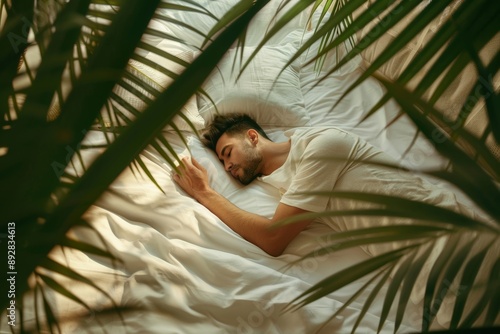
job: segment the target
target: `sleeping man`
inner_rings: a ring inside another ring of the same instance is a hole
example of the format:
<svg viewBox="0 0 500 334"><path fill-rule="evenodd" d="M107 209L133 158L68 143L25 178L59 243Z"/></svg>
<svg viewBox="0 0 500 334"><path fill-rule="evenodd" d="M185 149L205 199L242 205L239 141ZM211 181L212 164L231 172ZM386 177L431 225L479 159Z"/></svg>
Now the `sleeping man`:
<svg viewBox="0 0 500 334"><path fill-rule="evenodd" d="M234 231L272 256L280 256L291 241L314 220L298 216L310 212L339 212L347 210L377 208L376 204L365 201L343 198L329 193L333 192L354 192L375 193L423 201L456 211L467 209L458 203L453 193L438 188L414 174L387 167L397 165L395 160L356 136L337 128L304 128L286 132L289 139L283 142L273 142L256 122L245 114L231 114L224 116L217 116L204 134L205 144L215 152L227 171L243 184L248 184L257 177L281 190L282 196L272 220L238 208L209 186L207 171L193 158L184 158L181 173L174 175L174 179L187 193L209 209ZM410 219L353 215L337 215L321 219L336 231L344 231L373 226L370 222L380 225L408 223ZM296 216L298 221L274 228L275 223ZM377 251L369 248L364 249L373 255L384 250L379 247Z"/></svg>

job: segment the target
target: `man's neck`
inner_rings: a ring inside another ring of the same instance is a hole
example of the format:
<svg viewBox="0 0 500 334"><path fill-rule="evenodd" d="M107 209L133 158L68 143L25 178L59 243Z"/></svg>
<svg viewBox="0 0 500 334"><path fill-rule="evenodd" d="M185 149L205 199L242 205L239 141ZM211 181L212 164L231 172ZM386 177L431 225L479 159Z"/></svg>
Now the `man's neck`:
<svg viewBox="0 0 500 334"><path fill-rule="evenodd" d="M276 143L270 141L263 152L263 165L261 171L261 175L269 175L284 164L287 158L290 151L291 143L289 139L288 141Z"/></svg>

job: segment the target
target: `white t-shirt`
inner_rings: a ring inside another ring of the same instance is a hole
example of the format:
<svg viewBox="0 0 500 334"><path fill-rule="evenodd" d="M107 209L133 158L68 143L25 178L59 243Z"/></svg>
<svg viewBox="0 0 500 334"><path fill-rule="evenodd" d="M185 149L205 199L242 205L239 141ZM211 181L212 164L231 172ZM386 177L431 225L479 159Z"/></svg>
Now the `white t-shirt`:
<svg viewBox="0 0 500 334"><path fill-rule="evenodd" d="M331 211L337 213L331 216L317 218L337 232L384 225L407 224L412 221L406 218L392 217L349 215L338 215L343 211L380 208L380 205L372 202L336 196L330 192L357 192L365 194L380 194L415 200L463 212L471 212L459 204L454 193L430 183L416 174L396 168L385 167L384 164L398 166L396 160L355 135L336 128L308 128L287 131L285 135L291 139L291 148L285 163L270 175L261 177L261 180L278 188L282 194L281 202L290 206L313 212ZM382 247L378 245L363 247L369 254L376 255L394 248L397 244L388 244Z"/></svg>
<svg viewBox="0 0 500 334"><path fill-rule="evenodd" d="M357 188L357 186L345 187L346 180L350 183L359 181L351 174L366 166L357 160L373 160L378 159L383 160L383 153L365 142L358 137L336 128L311 128L285 132L291 141L291 148L285 163L271 174L267 176L261 177L262 181L269 183L285 192L281 200L285 204L314 212L325 211L329 206L330 196L313 196L303 193L309 191L324 191L329 192L335 189Z"/></svg>

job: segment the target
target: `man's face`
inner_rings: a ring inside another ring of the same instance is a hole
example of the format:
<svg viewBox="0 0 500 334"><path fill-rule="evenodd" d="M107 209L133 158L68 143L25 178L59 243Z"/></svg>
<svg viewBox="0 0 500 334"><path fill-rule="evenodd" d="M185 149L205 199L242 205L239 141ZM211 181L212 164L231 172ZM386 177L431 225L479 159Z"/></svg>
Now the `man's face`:
<svg viewBox="0 0 500 334"><path fill-rule="evenodd" d="M262 157L260 153L252 143L250 139L247 135L236 135L232 136L224 133L219 139L216 145L216 153L223 164L226 171L230 172L232 176L238 180L243 184L248 184L258 176L262 161Z"/></svg>

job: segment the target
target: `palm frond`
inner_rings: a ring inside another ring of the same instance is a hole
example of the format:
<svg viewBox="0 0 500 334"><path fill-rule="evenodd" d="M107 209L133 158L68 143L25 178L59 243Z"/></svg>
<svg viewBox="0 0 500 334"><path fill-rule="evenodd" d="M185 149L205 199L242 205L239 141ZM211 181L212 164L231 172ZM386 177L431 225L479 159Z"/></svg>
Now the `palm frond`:
<svg viewBox="0 0 500 334"><path fill-rule="evenodd" d="M406 274L400 290L400 293L395 321L395 331L396 333L403 320L408 303L409 305L410 298L416 282L420 273L431 254L434 245L429 243L430 244L425 245L426 248L419 256L411 265Z"/></svg>
<svg viewBox="0 0 500 334"><path fill-rule="evenodd" d="M375 287L371 292L366 301L363 305L362 309L360 312L360 314L356 320L356 322L353 327L351 333L353 334L355 333L357 328L361 322L364 316L368 311L373 302L380 292L382 288L390 278L390 275L394 267L395 266L389 265L388 266L388 267L385 271L384 275L379 281ZM382 270L381 273L383 272Z"/></svg>
<svg viewBox="0 0 500 334"><path fill-rule="evenodd" d="M44 314L40 314L41 310L39 308L35 308L36 312L36 326L38 331L42 332L42 321L46 321L47 326L50 331L50 333L54 333L53 328L57 328L57 329L60 334L61 330L60 325L58 319L55 315L50 304L40 283L37 282L35 290L35 303L39 294L42 298Z"/></svg>
<svg viewBox="0 0 500 334"><path fill-rule="evenodd" d="M456 230L445 226L421 225L392 225L390 226L384 226L369 228L365 228L351 231L341 232L326 235L320 239L321 248L304 255L298 260L291 263L290 266L306 259L320 256L350 248L366 245L371 245L379 243L383 243L405 241L414 241L414 244L424 244L448 234L456 232Z"/></svg>
<svg viewBox="0 0 500 334"><path fill-rule="evenodd" d="M459 286L461 290L459 294L457 294L457 298L453 312L453 315L450 324L450 329L456 329L463 314L465 307L466 301L470 294L473 288L474 282L476 278L481 266L484 261L490 247L493 243L493 240L491 243L484 245L483 249L470 259L464 267L462 277ZM494 323L492 322L486 324L491 325Z"/></svg>
<svg viewBox="0 0 500 334"><path fill-rule="evenodd" d="M144 13L140 21L146 26L156 7L152 4L147 6L140 5L140 9L135 8L135 4L125 5L104 38L113 40L127 30L122 27L127 26L130 31L129 37L121 45L123 52L115 53L113 46L103 43L96 51L85 72L81 77L79 83L75 86L62 107L61 113L56 122L45 123L46 117L35 118L40 126L34 129L28 120L34 117L24 116L15 124L17 132L37 136L42 147L51 147L47 155L31 154L26 152L37 151L38 147L26 146L31 138L17 142L15 146L9 147L9 154L1 158L9 159L8 165L17 164L17 159L23 159L27 157L32 160L26 165L31 171L32 177L27 179L23 168L13 177L12 172L6 184L14 184L11 189L20 187L24 189L29 184L26 194L30 194L32 198L28 203L35 203L35 207L22 210L17 207L18 196L6 197L4 203L11 204L12 209L7 212L2 212L3 221L15 220L20 224L25 224L26 228L31 224L38 225L31 215L40 210L46 205L43 198L50 198L50 194L58 184L58 180L51 167L51 162L56 161L68 163L66 147L76 147L84 135L80 130L89 128L120 72L120 67L124 67L135 45L141 36L141 31L134 27L130 27L127 19L130 14ZM56 225L45 225L40 229L41 234L47 233L47 239L45 245L37 245L38 253L31 253L30 244L25 248L19 248L20 257L26 258L26 262L18 270L19 278L18 285L19 291L25 291L27 287L27 279L40 261L60 238L62 234L52 233ZM77 1L71 1L60 14L69 17L83 8L75 5L82 4ZM49 53L53 48L58 49L59 40L64 40L64 28L60 29L61 38L56 38L57 31L49 44L45 53ZM92 76L99 72L110 73L108 69L113 69L110 76L96 84ZM71 49L76 40L78 34L70 32L71 40L65 42L71 45L62 44L67 49ZM35 80L44 81L44 76L51 76L48 70L42 76L39 72ZM34 110L26 113L35 117L39 114L39 108L36 104ZM40 103L47 105L46 95L41 95ZM70 24L69 31L75 31L79 25ZM53 137L61 131L63 138ZM29 168L34 164L41 167L36 169ZM54 55L59 61L54 63L58 66L62 60ZM19 239L26 237L19 233ZM20 147L25 147L26 151L22 151ZM29 108L25 105L23 112ZM39 192L33 194L33 189Z"/></svg>
<svg viewBox="0 0 500 334"><path fill-rule="evenodd" d="M500 217L500 212L494 199L500 196L498 188L494 183L490 175L461 149L454 144L442 130L432 123L429 119L424 116L420 110L424 110L426 114L439 115L438 111L420 98L409 92L399 85L391 83L379 76L376 76L379 80L393 96L426 137L430 139L435 148L444 156L448 157L453 165L455 177L448 177L448 181L452 182L465 191L474 201L494 218Z"/></svg>
<svg viewBox="0 0 500 334"><path fill-rule="evenodd" d="M297 297L291 301L289 309L295 309L308 304L320 298L349 284L366 275L370 274L404 256L412 247L406 247L386 253L380 255L376 257L361 262L346 269L340 271L328 277L302 293Z"/></svg>
<svg viewBox="0 0 500 334"><path fill-rule="evenodd" d="M489 223L489 221L484 221L472 218L466 215L458 213L450 209L440 207L427 203L398 197L394 196L375 193L348 192L338 191L326 192L314 191L303 192L310 195L331 197L332 195L338 198L346 198L354 200L374 203L383 205L388 216L394 216L399 214L399 217L403 217L451 224L465 228L486 229L498 234L498 227L494 224ZM338 213L338 215L344 215L349 214L349 211ZM296 220L295 216L288 221ZM332 215L336 215L333 211Z"/></svg>
<svg viewBox="0 0 500 334"><path fill-rule="evenodd" d="M452 1L441 1L419 6L421 10L381 53L373 60L354 85L349 87L344 96L366 79L372 75L383 84L388 93L368 112L367 119L392 98L402 106L402 114L407 114L442 155L450 159L452 168L447 171L428 171L430 175L438 177L456 185L493 218L488 224L492 238L498 235L499 212L493 203L500 195L494 181L498 179L499 159L486 144L486 137L495 130L487 128L483 137L479 139L464 127L473 107L462 105L456 125L444 117L445 113L434 106L466 67L474 64L479 74L469 96L477 95L474 91L478 86L486 102L489 124L497 118L497 95L494 91L491 74L497 71L498 55L489 64L483 64L478 55L479 51L491 42L498 30L498 24L491 18L498 15L499 5L486 1L463 1L456 4L454 10L402 72L391 81L377 73L390 60L397 56L405 46L448 8ZM385 241L416 240L411 246L426 248L424 255L413 258L407 257L395 270L382 314L381 327L388 315L396 293L400 293L396 316L396 330L401 324L410 295L415 283L415 274L423 265L436 240L443 236L448 236L448 240L439 255L428 278L424 306L423 330L428 331L443 301L441 293L448 294L452 282L459 280L468 290L475 286L475 275L469 277L463 272L482 265L491 243L468 259L471 249L477 242L474 238L459 246L459 250L455 252L460 236L467 235L462 228L473 233L482 223L453 225L452 221L457 222L464 218L443 218L447 215L430 209L428 216L422 214L426 209L417 209L419 204L409 201L406 206L397 199L374 195L373 202L384 205L383 213L376 210L358 210L310 214L308 218L343 215L355 215L396 217L399 209L404 207L405 217L422 220L447 221L452 225L432 225L431 229L421 223L410 237L412 227L397 226L338 233L338 235L325 237L320 248L304 256L301 260L350 247L380 243ZM345 4L345 16L354 16L352 26L342 29L328 44L323 44L317 56L308 62L316 61L349 38L359 33L360 29L371 24L373 29L358 41L347 55L328 71L318 82L338 69L354 57L361 55L389 29L415 10L416 4L374 1L363 11L354 12L363 4L352 1ZM493 312L492 299L483 294L482 299L471 309L470 290L460 294L454 301L453 329L460 323L466 328L473 326L481 314L489 313L486 325L492 325L497 313ZM339 25L342 17L332 16L305 42L294 57L298 57ZM297 297L304 303L310 302L327 294L330 281L323 281L313 287L307 296ZM431 64L414 90L406 85L416 77L422 66ZM339 194L355 200L368 199L367 194ZM490 279L485 290L491 294L498 287ZM280 224L294 223L295 219L290 219ZM432 86L430 97L423 96ZM394 5L389 10L384 5ZM385 18L377 18L384 12ZM399 262L399 258L394 260L393 265ZM462 314L467 307L468 315ZM497 269L493 267L491 277ZM312 290L317 292L314 299Z"/></svg>
<svg viewBox="0 0 500 334"><path fill-rule="evenodd" d="M360 288L331 316L319 330L320 330L336 317L338 316L365 291L371 288L371 292L369 296L364 304L362 309L358 317L357 321L353 327L352 332L354 333L357 327L362 320L365 314L368 310L371 304L388 278L394 266L388 266L384 267L376 273ZM372 287L373 282L382 275L385 274L380 279L376 286Z"/></svg>
<svg viewBox="0 0 500 334"><path fill-rule="evenodd" d="M260 1L235 21L207 49L166 91L159 95L155 102L121 133L110 146L87 170L68 191L57 207L47 217L39 232L48 238L29 247L36 247L36 254L30 248L20 251L20 255L27 259L18 270L18 277L28 277L35 269L55 244L61 243L66 232L109 185L162 129L193 94L196 87L200 85L211 72L211 70L254 16L267 1ZM56 121L52 122L50 128L55 131L62 127L73 132L73 138L59 145L63 150L66 145L75 146L84 138L78 129L91 127L94 119L118 80L142 34L158 5L154 3L143 4L129 2L122 5L99 43L90 56L86 67L61 107L61 112ZM38 273L43 282L58 292L86 307L80 299L45 274ZM66 239L65 243L70 246L101 255L108 256L105 252L82 242ZM133 26L129 26L128 18L130 16L142 18ZM51 147L55 146L52 158L56 161L64 161L57 156L57 143L53 143ZM19 282L18 286L20 293L27 290L27 281ZM118 53L114 52L117 40L123 41L119 47L122 52ZM129 37L125 40L116 37L125 33ZM190 91L185 89L187 83L194 89ZM103 164L108 172L102 173ZM36 171L43 176L45 171ZM45 191L55 187L44 187ZM40 80L40 72L35 80ZM165 111L165 104L170 107ZM72 43L76 43L76 36ZM50 42L47 51L51 48Z"/></svg>

